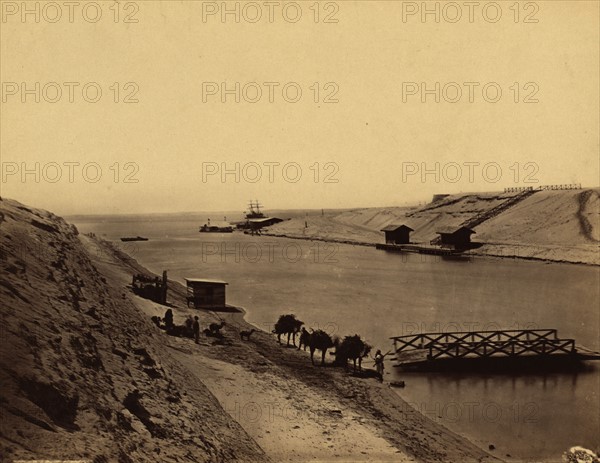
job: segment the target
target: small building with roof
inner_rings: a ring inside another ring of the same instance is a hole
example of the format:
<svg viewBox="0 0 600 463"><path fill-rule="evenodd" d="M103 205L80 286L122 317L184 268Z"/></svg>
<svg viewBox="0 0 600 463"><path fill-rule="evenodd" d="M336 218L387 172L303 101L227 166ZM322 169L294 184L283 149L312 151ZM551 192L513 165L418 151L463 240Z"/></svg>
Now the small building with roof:
<svg viewBox="0 0 600 463"><path fill-rule="evenodd" d="M381 229L385 235L385 244L410 244L410 233L413 229L403 224L391 224Z"/></svg>
<svg viewBox="0 0 600 463"><path fill-rule="evenodd" d="M227 282L218 280L203 279L197 278L185 278L187 286L187 304L189 308L191 304L194 308L215 309L221 309L226 307L226 288Z"/></svg>
<svg viewBox="0 0 600 463"><path fill-rule="evenodd" d="M469 228L462 226L450 226L448 227L443 227L436 230L436 232L440 237L440 243L442 247L452 247L456 249L460 249L469 248L471 245L471 235L475 233L475 231Z"/></svg>

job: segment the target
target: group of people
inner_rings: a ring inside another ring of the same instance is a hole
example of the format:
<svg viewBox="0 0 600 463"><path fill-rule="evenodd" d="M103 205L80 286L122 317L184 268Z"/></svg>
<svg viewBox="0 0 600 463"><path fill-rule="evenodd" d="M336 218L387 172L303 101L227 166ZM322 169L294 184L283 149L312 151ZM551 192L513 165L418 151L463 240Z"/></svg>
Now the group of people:
<svg viewBox="0 0 600 463"><path fill-rule="evenodd" d="M152 319L159 328L164 329L169 335L182 336L193 338L196 344L199 344L200 328L199 317L188 315L184 322L184 325L180 326L174 324L173 313L172 309L167 309L163 318L156 316L152 317Z"/></svg>

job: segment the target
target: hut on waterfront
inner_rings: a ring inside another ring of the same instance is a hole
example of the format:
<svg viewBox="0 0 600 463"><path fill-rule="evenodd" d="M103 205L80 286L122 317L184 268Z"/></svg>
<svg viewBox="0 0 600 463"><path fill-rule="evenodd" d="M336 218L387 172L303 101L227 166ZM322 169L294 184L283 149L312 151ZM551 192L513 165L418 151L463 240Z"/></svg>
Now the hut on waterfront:
<svg viewBox="0 0 600 463"><path fill-rule="evenodd" d="M453 227L444 227L436 230L436 233L440 235L440 243L442 247L452 247L458 249L463 249L471 247L471 235L475 233L472 229L462 226L455 226Z"/></svg>
<svg viewBox="0 0 600 463"><path fill-rule="evenodd" d="M212 280L193 278L185 278L187 285L187 304L189 308L192 304L195 308L216 309L221 309L226 307L226 288L227 282L216 280Z"/></svg>
<svg viewBox="0 0 600 463"><path fill-rule="evenodd" d="M410 244L410 233L413 229L403 224L391 224L381 229L385 235L385 244Z"/></svg>

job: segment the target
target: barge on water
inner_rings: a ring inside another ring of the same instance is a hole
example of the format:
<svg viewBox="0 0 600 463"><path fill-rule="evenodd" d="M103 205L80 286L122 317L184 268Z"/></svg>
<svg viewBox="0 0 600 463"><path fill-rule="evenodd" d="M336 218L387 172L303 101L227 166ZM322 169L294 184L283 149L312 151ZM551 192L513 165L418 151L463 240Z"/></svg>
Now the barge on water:
<svg viewBox="0 0 600 463"><path fill-rule="evenodd" d="M145 237L138 236L136 237L122 237L119 239L123 242L143 241L148 241L149 239Z"/></svg>
<svg viewBox="0 0 600 463"><path fill-rule="evenodd" d="M508 330L426 333L393 337L396 366L406 370L434 371L447 370L452 371L473 369L479 371L483 369L491 370L510 369L524 367L528 370L538 367L542 368L555 367L576 367L581 361L600 360L600 353L575 344L575 339L559 338L556 329L532 329L530 330Z"/></svg>
<svg viewBox="0 0 600 463"><path fill-rule="evenodd" d="M204 233L233 233L233 226L229 223L225 221L221 222L211 223L210 217L206 223L199 228L199 232Z"/></svg>

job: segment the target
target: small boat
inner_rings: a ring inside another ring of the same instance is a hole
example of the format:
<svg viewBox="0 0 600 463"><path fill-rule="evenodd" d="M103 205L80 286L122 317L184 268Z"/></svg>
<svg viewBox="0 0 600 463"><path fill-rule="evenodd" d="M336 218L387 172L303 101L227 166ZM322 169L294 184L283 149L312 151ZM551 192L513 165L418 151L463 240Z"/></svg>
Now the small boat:
<svg viewBox="0 0 600 463"><path fill-rule="evenodd" d="M201 226L199 230L199 232L204 233L232 233L233 231L233 227L231 226L220 227L214 226L209 226L205 224L205 225Z"/></svg>
<svg viewBox="0 0 600 463"><path fill-rule="evenodd" d="M148 241L149 239L145 237L138 236L136 237L124 237L120 238L122 242L140 241Z"/></svg>
<svg viewBox="0 0 600 463"><path fill-rule="evenodd" d="M211 224L211 220L208 218L208 222L199 228L199 232L204 233L233 233L233 226L225 221L221 223Z"/></svg>

